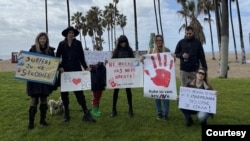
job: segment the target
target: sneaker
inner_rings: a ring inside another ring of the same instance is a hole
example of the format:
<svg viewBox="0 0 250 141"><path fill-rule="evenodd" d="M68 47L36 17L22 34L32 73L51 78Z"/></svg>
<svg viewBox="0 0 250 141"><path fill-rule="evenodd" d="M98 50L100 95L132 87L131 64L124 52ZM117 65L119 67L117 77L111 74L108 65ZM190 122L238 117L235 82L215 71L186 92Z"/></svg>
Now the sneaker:
<svg viewBox="0 0 250 141"><path fill-rule="evenodd" d="M96 122L94 118L93 120L93 118L89 112L87 113L85 113L83 117L83 121L85 121L95 123Z"/></svg>
<svg viewBox="0 0 250 141"><path fill-rule="evenodd" d="M112 111L110 115L110 117L116 117L117 116L117 112L116 111Z"/></svg>
<svg viewBox="0 0 250 141"><path fill-rule="evenodd" d="M161 113L158 113L157 118L157 120L161 120L163 117Z"/></svg>

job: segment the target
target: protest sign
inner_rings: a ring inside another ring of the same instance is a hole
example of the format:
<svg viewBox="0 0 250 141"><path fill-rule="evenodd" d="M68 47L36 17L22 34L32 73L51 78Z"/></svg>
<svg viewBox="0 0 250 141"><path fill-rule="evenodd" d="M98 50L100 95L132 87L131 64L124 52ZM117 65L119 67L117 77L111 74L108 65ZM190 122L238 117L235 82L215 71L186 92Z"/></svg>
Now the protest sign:
<svg viewBox="0 0 250 141"><path fill-rule="evenodd" d="M19 79L24 80L41 83L53 85L55 82L55 80L57 72L59 62L59 58L54 57L38 53L24 51L20 51L17 58L18 62L16 66L15 79Z"/></svg>
<svg viewBox="0 0 250 141"><path fill-rule="evenodd" d="M124 58L122 59L110 59L106 65L107 73L107 88L113 89L116 88L126 88L143 87L143 68L142 64L139 59L135 58Z"/></svg>
<svg viewBox="0 0 250 141"><path fill-rule="evenodd" d="M106 60L110 59L112 56L112 52L108 51L84 51L84 54L86 62L88 65L94 65L98 63L99 62L104 62Z"/></svg>
<svg viewBox="0 0 250 141"><path fill-rule="evenodd" d="M177 92L176 83L175 70L174 59L171 54L172 53L158 53L154 54L148 54L144 55L145 59L144 60L144 90L143 88L144 93L144 97L147 97L157 99L167 99L176 100L177 98Z"/></svg>
<svg viewBox="0 0 250 141"><path fill-rule="evenodd" d="M204 112L216 114L216 106L217 100L216 91L210 90L198 89L196 88L180 87L179 102L179 108L191 110Z"/></svg>
<svg viewBox="0 0 250 141"><path fill-rule="evenodd" d="M65 72L61 73L61 92L63 92L78 91L83 90L90 90L91 88L91 83L90 72L88 71L76 71L74 72Z"/></svg>

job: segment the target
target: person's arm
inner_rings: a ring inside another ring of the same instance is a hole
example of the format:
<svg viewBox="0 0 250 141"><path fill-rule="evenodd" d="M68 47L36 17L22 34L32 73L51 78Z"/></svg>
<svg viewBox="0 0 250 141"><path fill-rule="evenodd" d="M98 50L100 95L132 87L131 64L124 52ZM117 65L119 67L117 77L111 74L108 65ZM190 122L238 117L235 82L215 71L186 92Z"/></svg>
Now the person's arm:
<svg viewBox="0 0 250 141"><path fill-rule="evenodd" d="M86 62L84 53L82 45L80 41L78 41L77 46L79 47L79 51L78 49L80 56L80 62L83 67L85 70L89 70L89 69Z"/></svg>
<svg viewBox="0 0 250 141"><path fill-rule="evenodd" d="M199 43L199 59L202 66L204 68L207 70L208 70L208 69L207 65L204 51L203 47L201 43Z"/></svg>
<svg viewBox="0 0 250 141"><path fill-rule="evenodd" d="M181 47L180 42L180 40L177 44L175 51L175 57L180 58L182 58Z"/></svg>

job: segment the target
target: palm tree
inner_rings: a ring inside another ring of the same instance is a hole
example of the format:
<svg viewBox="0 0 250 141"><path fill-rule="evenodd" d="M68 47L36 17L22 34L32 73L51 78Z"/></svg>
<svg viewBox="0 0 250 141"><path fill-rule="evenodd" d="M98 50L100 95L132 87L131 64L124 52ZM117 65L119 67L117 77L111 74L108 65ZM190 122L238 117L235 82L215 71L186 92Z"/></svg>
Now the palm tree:
<svg viewBox="0 0 250 141"><path fill-rule="evenodd" d="M71 18L72 24L76 26L75 27L80 33L80 41L82 41L81 38L81 33L82 25L81 20L82 16L82 12L76 12L76 14L75 12L73 16L71 16Z"/></svg>
<svg viewBox="0 0 250 141"><path fill-rule="evenodd" d="M134 0L134 20L135 24L134 22L135 30L135 47L137 54L138 55L139 55L138 52L138 40L137 27L137 18L136 5L136 0Z"/></svg>
<svg viewBox="0 0 250 141"><path fill-rule="evenodd" d="M154 8L156 21L157 33L158 35L159 33L158 20L157 16L156 7L156 0L152 0L154 1Z"/></svg>
<svg viewBox="0 0 250 141"><path fill-rule="evenodd" d="M212 59L215 60L214 46L213 41L213 35L211 21L212 23L211 15L210 11L215 9L214 6L210 0L203 0L202 2L203 6L202 9L204 10L204 14L207 14L208 16L208 18L204 18L204 21L207 21L209 24L210 33L211 43L212 55Z"/></svg>
<svg viewBox="0 0 250 141"><path fill-rule="evenodd" d="M85 50L89 50L89 48L87 46L86 42L86 38L88 31L87 22L86 24L87 20L86 17L82 16L81 18L82 28L81 26L82 30L82 34L84 38L85 46Z"/></svg>
<svg viewBox="0 0 250 141"><path fill-rule="evenodd" d="M162 25L161 14L160 5L161 7L160 2L160 0L158 0L158 11L160 23L161 33L164 40L164 35Z"/></svg>
<svg viewBox="0 0 250 141"><path fill-rule="evenodd" d="M221 28L221 53L220 68L221 66L220 71L221 69L220 73L220 77L223 78L227 78L228 64L228 53L229 37L229 24L228 7L228 0L221 0L222 4L222 24L223 26Z"/></svg>
<svg viewBox="0 0 250 141"><path fill-rule="evenodd" d="M68 19L68 26L70 26L70 11L69 4L69 0L67 0L67 7Z"/></svg>
<svg viewBox="0 0 250 141"><path fill-rule="evenodd" d="M184 28L189 24L187 22L188 12L189 14L188 10L187 3L186 5L187 0L177 0L177 3L180 3L182 7L182 9L176 12L179 14L183 17L184 17L185 21L185 22L179 29L179 33L182 29L186 29Z"/></svg>
<svg viewBox="0 0 250 141"><path fill-rule="evenodd" d="M113 0L115 6L114 7L114 13L115 17L114 18L116 22L117 12L116 14L117 10L118 12L117 8L117 5L119 1L120 0ZM115 21L114 23L114 37L116 43L116 23Z"/></svg>
<svg viewBox="0 0 250 141"><path fill-rule="evenodd" d="M230 11L229 9L230 14L229 12L230 16L230 17L232 32L234 44L235 56L235 62L238 62L237 50L236 45L235 35L234 28L233 20L232 13L232 2L235 0L230 0L229 5Z"/></svg>
<svg viewBox="0 0 250 141"><path fill-rule="evenodd" d="M242 64L246 64L246 60L245 51L243 38L242 27L241 18L239 5L238 0L236 0L236 4L238 17L239 27L240 36L240 40L242 52Z"/></svg>
<svg viewBox="0 0 250 141"><path fill-rule="evenodd" d="M127 22L127 17L125 15L121 14L120 16L119 14L117 21L117 25L121 25L120 26L122 30L124 36L124 27L126 26Z"/></svg>
<svg viewBox="0 0 250 141"><path fill-rule="evenodd" d="M87 20L88 34L91 38L92 36L93 50L95 50L96 49L97 43L96 39L97 35L100 36L102 35L102 31L100 33L100 29L102 30L102 9L101 11L98 7L94 6L95 7L91 7L91 8L87 13L86 18Z"/></svg>
<svg viewBox="0 0 250 141"><path fill-rule="evenodd" d="M221 22L220 9L220 5L219 1L221 0L213 0L213 2L215 6L215 10L216 24L218 42L219 52L219 60L221 60Z"/></svg>
<svg viewBox="0 0 250 141"><path fill-rule="evenodd" d="M108 33L109 47L109 51L110 49L110 38L111 40L111 44L112 42L111 46L113 51L113 30L114 24L113 15L114 7L112 3L108 3L110 4L107 6L105 6L105 10L103 11L103 15L105 20L104 24L108 25L107 26ZM111 37L109 36L111 35ZM110 33L111 31L111 34Z"/></svg>
<svg viewBox="0 0 250 141"><path fill-rule="evenodd" d="M46 32L48 35L48 22L47 9L47 0L45 0L45 12L46 26Z"/></svg>

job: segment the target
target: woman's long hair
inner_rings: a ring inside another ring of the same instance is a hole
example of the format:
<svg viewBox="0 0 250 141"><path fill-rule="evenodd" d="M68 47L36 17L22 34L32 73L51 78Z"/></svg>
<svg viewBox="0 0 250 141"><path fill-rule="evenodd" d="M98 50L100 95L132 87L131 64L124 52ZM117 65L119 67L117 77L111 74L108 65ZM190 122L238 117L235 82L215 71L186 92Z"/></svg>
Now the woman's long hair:
<svg viewBox="0 0 250 141"><path fill-rule="evenodd" d="M207 69L205 69L205 68L201 67L197 69L196 74L199 72L199 70L201 70L205 72L204 79L203 80L205 82L205 85L208 85L203 87L208 87L208 89L212 89L212 87L211 84L209 83L209 81L208 81L208 74L207 74ZM195 85L196 84L196 79L197 79L195 74L195 78L194 81L192 81L192 85ZM206 89L207 89L207 88Z"/></svg>
<svg viewBox="0 0 250 141"><path fill-rule="evenodd" d="M125 35L121 35L118 39L118 41L115 48L113 53L113 57L111 58L115 58L119 55L118 54L119 49L123 46L119 45L123 42L126 42L126 47L124 48L126 48L132 52L133 52L132 48L130 47L128 39Z"/></svg>
<svg viewBox="0 0 250 141"><path fill-rule="evenodd" d="M41 46L39 42L39 38L43 36L46 38L45 49L45 53L48 54L49 52L49 46L50 48L49 43L49 39L47 33L43 32L42 32L38 34L35 40L35 48L36 52L41 53L42 53L40 46L41 48Z"/></svg>
<svg viewBox="0 0 250 141"><path fill-rule="evenodd" d="M162 41L162 45L161 52L166 52L166 45L165 47L163 36L158 34L158 36L157 34L154 38L154 46L152 50L152 53L160 53L159 50L159 49L156 43L157 42L156 39L160 37Z"/></svg>

